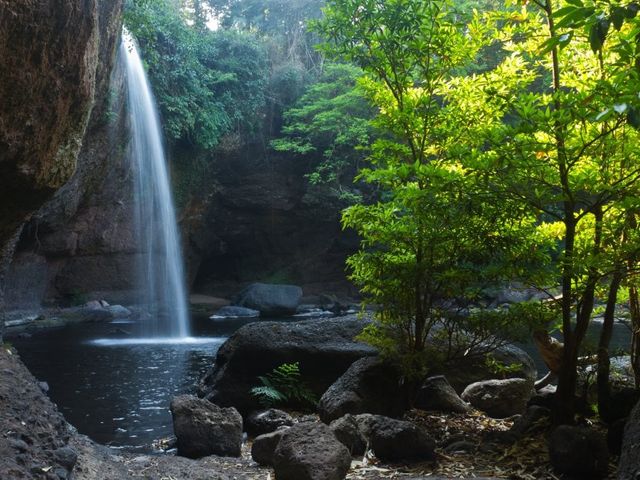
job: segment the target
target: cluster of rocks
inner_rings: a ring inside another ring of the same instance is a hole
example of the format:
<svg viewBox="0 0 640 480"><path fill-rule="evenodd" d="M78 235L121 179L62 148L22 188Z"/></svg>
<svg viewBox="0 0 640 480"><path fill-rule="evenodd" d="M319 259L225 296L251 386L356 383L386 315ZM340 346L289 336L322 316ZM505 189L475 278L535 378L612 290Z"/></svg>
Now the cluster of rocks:
<svg viewBox="0 0 640 480"><path fill-rule="evenodd" d="M640 461L635 453L640 443L640 406L631 415L631 421L621 418L612 423L607 435L586 426L564 426L552 430L551 413L555 392L550 386L536 393L534 389L535 369L527 354L512 345L501 347L494 354L523 367L510 378L494 378L494 373L478 361L469 369L467 359L445 365L437 375L427 378L410 397L398 369L382 361L374 349L354 339L368 321L351 315L343 318L288 323L262 322L244 326L221 347L215 365L200 385L201 402L219 404L218 411L234 406L232 418L244 417L244 429L253 439L251 454L256 463L274 468L277 479L344 479L352 458L370 451L382 462L428 461L434 458L436 439L416 423L401 419L410 407L424 410L461 414L477 409L494 418L513 420L513 427L507 432L489 432L479 445L463 440L439 445L447 451L475 451L496 444L503 448L531 435L545 434L548 440L549 459L556 472L572 478L602 478L606 476L611 453L621 452L620 479L632 479L640 470ZM304 378L319 397L316 417L297 419L280 410L261 410L249 393L257 376L283 363L299 360ZM239 446L242 426L236 421L235 440ZM624 410L629 411L630 400Z"/></svg>
<svg viewBox="0 0 640 480"><path fill-rule="evenodd" d="M362 455L368 448L383 462L429 461L433 459L436 443L432 436L416 424L402 419L412 402L399 370L381 360L372 347L354 339L369 322L354 315L340 318L286 323L264 321L243 326L219 349L214 367L202 381L199 388L202 399L179 397L172 404L179 453L192 456L191 450L184 445L190 442L200 448L204 445L207 454L226 455L239 453L243 429L254 438L251 455L257 463L274 467L277 479L343 479L349 467L352 455ZM515 356L523 368L517 373L525 377L495 380L489 368L468 369L468 376L459 371L460 365L453 361L438 375L427 379L418 391L414 406L423 409L462 413L478 408L500 418L522 413L533 393L533 383L536 373L531 360L526 353L508 345L501 353L511 359ZM320 399L317 406L320 421L315 417L296 421L283 411L262 410L250 393L257 377L282 364L299 361L304 379ZM449 373L466 386L461 396L447 380ZM215 417L220 425L233 425L232 434L210 424ZM195 440L206 431L208 440ZM225 447L229 439L236 449ZM210 440L225 435L227 440Z"/></svg>
<svg viewBox="0 0 640 480"><path fill-rule="evenodd" d="M340 314L347 314L356 313L354 306L346 302L342 302L331 296L323 295L311 297L303 297L303 292L301 287L294 285L288 285L253 283L243 289L228 302L220 306L210 318L214 320L221 319L291 317L302 320L333 317Z"/></svg>
<svg viewBox="0 0 640 480"><path fill-rule="evenodd" d="M14 311L5 315L4 323L8 333L18 333L24 331L36 330L63 326L81 323L106 322L130 319L136 314L122 305L111 305L104 300L94 300L79 306L41 310L36 313L32 311Z"/></svg>

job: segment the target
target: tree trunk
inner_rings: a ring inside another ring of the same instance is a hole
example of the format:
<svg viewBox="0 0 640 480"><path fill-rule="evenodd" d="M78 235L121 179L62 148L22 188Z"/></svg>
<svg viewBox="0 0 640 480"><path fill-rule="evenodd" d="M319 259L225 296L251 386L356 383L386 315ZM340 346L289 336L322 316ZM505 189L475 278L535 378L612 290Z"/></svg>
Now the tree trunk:
<svg viewBox="0 0 640 480"><path fill-rule="evenodd" d="M601 417L607 422L610 417L611 411L609 375L610 370L609 347L613 330L616 303L618 291L623 277L622 268L619 267L614 274L609 289L602 330L599 341L598 352L597 384L598 400L598 409Z"/></svg>

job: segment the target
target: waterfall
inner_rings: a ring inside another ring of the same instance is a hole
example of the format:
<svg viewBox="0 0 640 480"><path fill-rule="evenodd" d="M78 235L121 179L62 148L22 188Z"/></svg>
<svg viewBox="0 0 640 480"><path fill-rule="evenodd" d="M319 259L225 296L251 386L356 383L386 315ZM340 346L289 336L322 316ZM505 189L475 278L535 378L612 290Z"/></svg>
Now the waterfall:
<svg viewBox="0 0 640 480"><path fill-rule="evenodd" d="M135 216L139 245L143 253L139 268L140 291L144 293L143 303L149 310L143 321L141 334L146 337L184 338L189 335L189 324L181 247L167 169L160 123L152 92L139 55L136 42L125 29L121 48L125 66L132 139L131 154L134 173L134 192Z"/></svg>

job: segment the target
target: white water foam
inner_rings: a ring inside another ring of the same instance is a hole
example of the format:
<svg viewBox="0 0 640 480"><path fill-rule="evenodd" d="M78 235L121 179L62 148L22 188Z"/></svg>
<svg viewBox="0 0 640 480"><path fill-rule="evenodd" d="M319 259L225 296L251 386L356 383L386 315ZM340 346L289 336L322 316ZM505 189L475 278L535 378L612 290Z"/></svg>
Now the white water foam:
<svg viewBox="0 0 640 480"><path fill-rule="evenodd" d="M156 342L162 341L164 337L187 339L189 335L189 322L181 247L163 145L163 139L155 101L135 41L125 29L123 33L122 56L125 63L132 136L131 154L135 176L134 197L139 245L144 255L139 270L139 283L145 293L144 302L149 311L148 317L143 323L141 335L145 337L157 337Z"/></svg>

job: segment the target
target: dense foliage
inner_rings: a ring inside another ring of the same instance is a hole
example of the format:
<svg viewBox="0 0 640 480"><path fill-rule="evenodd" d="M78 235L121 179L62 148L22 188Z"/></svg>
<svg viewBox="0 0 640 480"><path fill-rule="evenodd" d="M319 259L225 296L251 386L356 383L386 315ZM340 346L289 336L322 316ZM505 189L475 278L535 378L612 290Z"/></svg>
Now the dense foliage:
<svg viewBox="0 0 640 480"><path fill-rule="evenodd" d="M329 1L325 19L320 24L330 54L357 63L367 74L368 97L381 111L375 122L392 136L373 143L370 169L362 170L362 178L381 187L385 194L377 204L355 206L346 211L342 221L362 235L362 250L349 260L352 276L371 300L382 305L372 339L392 347L390 356L424 356L429 330L475 289L484 277L496 281L500 275L530 282L542 290L561 293L557 302L565 346L560 374L556 421L572 421L578 352L592 318L598 291L606 297L605 326L599 348L604 401L608 379L608 341L619 287L635 270L638 162L637 137L638 47L634 22L637 4L584 3L580 0L523 3L507 2L507 8L476 17L461 28L459 15L448 1L395 0L386 2ZM497 43L505 56L496 67L470 76L479 53Z"/></svg>
<svg viewBox="0 0 640 480"><path fill-rule="evenodd" d="M515 332L525 319L542 329L560 328L564 343L556 421L572 421L578 356L594 315L603 313L604 325L598 347L599 409L605 415L608 407L608 347L616 306L623 293L627 297L636 331L640 331L640 300L637 283L639 193L640 61L640 5L633 1L593 0L463 0L343 0L288 2L280 0L136 0L127 11L127 23L143 48L170 140L209 152L225 138L257 137L261 144L305 162L309 183L331 188L336 198L352 203L343 213L343 226L357 230L362 248L347 261L352 276L369 302L379 306L377 321L364 336L402 366L409 377L420 378L435 360L428 346L439 336L488 340L492 331ZM483 299L488 287L515 281L539 289L548 301L500 310L488 309ZM185 188L191 188L212 160L206 156L204 163L187 160ZM640 384L640 335L634 334L632 358ZM369 195L356 195L364 183ZM321 53L313 47L322 38Z"/></svg>
<svg viewBox="0 0 640 480"><path fill-rule="evenodd" d="M290 152L310 162L310 172L307 177L312 184L326 183L331 185L336 196L348 201L354 199L353 193L348 190L348 186L352 183L358 167L363 161L366 155L364 147L371 143L374 132L371 120L374 116L374 111L356 86L357 80L363 75L360 69L348 64L328 64L319 78L284 115L285 125L282 131L282 137L273 141L272 145L277 151Z"/></svg>
<svg viewBox="0 0 640 480"><path fill-rule="evenodd" d="M252 36L233 31L223 31L197 30L189 26L185 12L172 0L133 2L126 11L126 24L140 44L161 112L166 136L171 141L183 141L205 150L216 146L223 135L231 131L246 133L254 131L260 127L260 115L255 114L265 109L265 86L268 80L268 69L266 51Z"/></svg>

